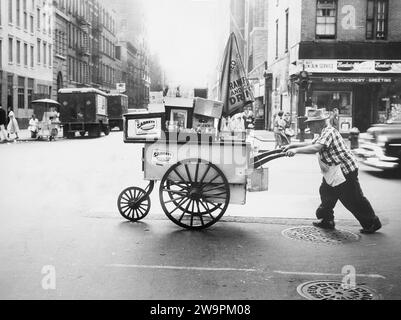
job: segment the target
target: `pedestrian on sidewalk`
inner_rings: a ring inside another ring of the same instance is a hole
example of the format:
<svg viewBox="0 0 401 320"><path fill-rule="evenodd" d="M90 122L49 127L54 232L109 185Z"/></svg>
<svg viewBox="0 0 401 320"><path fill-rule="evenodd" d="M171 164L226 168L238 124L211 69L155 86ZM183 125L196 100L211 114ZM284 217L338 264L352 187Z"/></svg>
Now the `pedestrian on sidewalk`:
<svg viewBox="0 0 401 320"><path fill-rule="evenodd" d="M5 110L3 109L1 103L0 106L0 141L3 142L7 140L7 132L5 128L7 124L7 115Z"/></svg>
<svg viewBox="0 0 401 320"><path fill-rule="evenodd" d="M16 118L12 108L10 107L8 108L9 114L8 112L9 122L7 127L8 135L8 139L11 133L16 135L16 139L18 140L19 138L18 134L20 130L19 131L19 126Z"/></svg>
<svg viewBox="0 0 401 320"><path fill-rule="evenodd" d="M314 226L325 229L331 230L335 229L334 215L334 209L338 200L352 213L362 226L361 233L368 234L374 233L382 227L380 220L376 215L370 203L363 193L358 178L358 167L355 159L338 130L331 125L330 120L330 115L326 113L324 109L319 109L314 111L306 121L312 133L317 134L316 138L311 142L293 144L284 148L288 157L293 157L297 154L319 154L319 162L323 175L323 180L320 190L321 204L315 214L320 221L314 223Z"/></svg>
<svg viewBox="0 0 401 320"><path fill-rule="evenodd" d="M285 126L285 130L284 132L288 141L288 145L289 144L291 143L291 139L295 136L295 133L293 129L292 128L292 121L290 112L287 112L284 116Z"/></svg>
<svg viewBox="0 0 401 320"><path fill-rule="evenodd" d="M277 115L274 121L274 130L275 140L276 142L275 149L280 148L289 144L289 142L286 135L285 134L286 121L283 119L284 113L283 111L280 111Z"/></svg>
<svg viewBox="0 0 401 320"><path fill-rule="evenodd" d="M31 133L31 137L32 139L36 139L39 131L39 120L37 119L35 114L33 114L29 122L29 126L28 128Z"/></svg>

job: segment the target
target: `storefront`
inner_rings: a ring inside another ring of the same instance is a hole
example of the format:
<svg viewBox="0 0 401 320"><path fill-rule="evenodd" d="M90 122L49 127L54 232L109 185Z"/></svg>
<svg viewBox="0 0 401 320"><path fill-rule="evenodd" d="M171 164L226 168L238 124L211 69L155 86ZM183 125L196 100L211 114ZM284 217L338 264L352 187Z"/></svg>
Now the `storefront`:
<svg viewBox="0 0 401 320"><path fill-rule="evenodd" d="M327 60L304 61L304 69L309 72L310 82L306 96L306 113L309 108L324 108L330 112L338 108L339 116L339 129L342 134L348 134L353 127L357 127L360 131L364 132L373 124L387 121L401 109L401 61L376 61L372 60L366 61ZM297 110L303 110L300 106ZM302 103L304 99L299 99Z"/></svg>

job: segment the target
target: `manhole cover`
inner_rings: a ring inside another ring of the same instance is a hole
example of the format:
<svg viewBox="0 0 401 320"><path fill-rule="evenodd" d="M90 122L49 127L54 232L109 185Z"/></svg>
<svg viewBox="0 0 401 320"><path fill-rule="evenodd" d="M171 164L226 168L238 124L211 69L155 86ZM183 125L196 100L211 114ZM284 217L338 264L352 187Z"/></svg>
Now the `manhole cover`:
<svg viewBox="0 0 401 320"><path fill-rule="evenodd" d="M380 298L375 291L365 286L360 285L350 288L343 288L343 284L338 281L324 281L313 281L302 284L297 288L298 293L303 297L309 300L379 300Z"/></svg>
<svg viewBox="0 0 401 320"><path fill-rule="evenodd" d="M328 244L333 245L346 243L359 241L360 236L351 232L343 230L326 230L310 226L305 226L303 227L297 227L288 229L283 231L282 234L286 237L291 239L307 241L308 242L322 244Z"/></svg>

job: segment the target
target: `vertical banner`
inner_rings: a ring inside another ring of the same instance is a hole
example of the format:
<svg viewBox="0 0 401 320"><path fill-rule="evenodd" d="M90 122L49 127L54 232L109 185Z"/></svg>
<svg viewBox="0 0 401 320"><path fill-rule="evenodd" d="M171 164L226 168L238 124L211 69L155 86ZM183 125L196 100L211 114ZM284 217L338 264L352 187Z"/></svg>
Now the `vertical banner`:
<svg viewBox="0 0 401 320"><path fill-rule="evenodd" d="M236 37L234 33L232 33L227 44L225 51L219 87L219 100L224 103L223 114L225 116L229 116L240 110L243 107L254 102L254 98L249 81L247 77L241 57Z"/></svg>

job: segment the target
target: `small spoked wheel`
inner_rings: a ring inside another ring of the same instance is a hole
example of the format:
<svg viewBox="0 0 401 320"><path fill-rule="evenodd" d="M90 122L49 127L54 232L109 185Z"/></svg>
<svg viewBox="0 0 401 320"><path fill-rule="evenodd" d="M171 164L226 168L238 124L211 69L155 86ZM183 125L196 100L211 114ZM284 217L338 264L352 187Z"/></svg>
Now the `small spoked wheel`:
<svg viewBox="0 0 401 320"><path fill-rule="evenodd" d="M160 202L164 212L171 221L183 228L199 230L207 228L218 222L227 210L230 200L230 189L228 181L222 171L215 165L207 161L199 159L188 159L172 166L165 174L161 182L159 192Z"/></svg>
<svg viewBox="0 0 401 320"><path fill-rule="evenodd" d="M118 208L121 215L126 219L132 222L136 222L141 220L146 217L150 210L151 205L151 201L149 197L143 189L135 187L130 187L122 191L118 199Z"/></svg>

